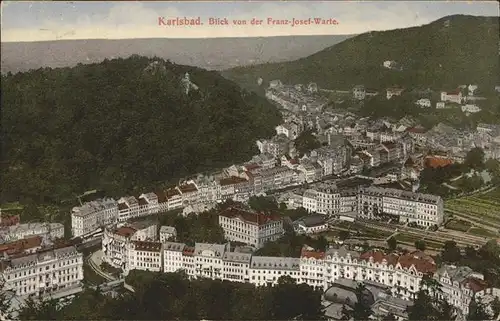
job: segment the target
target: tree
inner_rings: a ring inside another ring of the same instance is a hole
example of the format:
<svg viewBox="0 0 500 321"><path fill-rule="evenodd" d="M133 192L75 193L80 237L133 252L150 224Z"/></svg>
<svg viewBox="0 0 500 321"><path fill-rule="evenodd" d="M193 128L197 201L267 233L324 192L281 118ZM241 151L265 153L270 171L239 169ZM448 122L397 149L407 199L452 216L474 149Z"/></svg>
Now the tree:
<svg viewBox="0 0 500 321"><path fill-rule="evenodd" d="M348 232L349 231L341 230L338 235L339 239L343 241L347 239L348 237L349 239L350 233Z"/></svg>
<svg viewBox="0 0 500 321"><path fill-rule="evenodd" d="M395 321L397 320L394 314L390 313L389 313L383 317L382 320L385 321Z"/></svg>
<svg viewBox="0 0 500 321"><path fill-rule="evenodd" d="M264 196L253 196L249 198L248 205L254 210L260 212L265 212L274 210L278 210L278 205L274 199L275 198Z"/></svg>
<svg viewBox="0 0 500 321"><path fill-rule="evenodd" d="M341 319L348 320L363 321L368 320L373 313L371 309L371 303L368 298L367 294L367 290L364 284L360 283L355 289L356 301L352 307L353 308L349 308L344 305L342 310L343 318Z"/></svg>
<svg viewBox="0 0 500 321"><path fill-rule="evenodd" d="M415 241L415 248L418 250L425 251L426 247L426 244L424 240L420 239L420 240Z"/></svg>
<svg viewBox="0 0 500 321"><path fill-rule="evenodd" d="M0 314L2 314L5 319L9 319L10 317L10 312L9 314L11 304L7 291L4 291L4 287L5 283L1 281L0 286Z"/></svg>
<svg viewBox="0 0 500 321"><path fill-rule="evenodd" d="M388 248L392 251L396 250L398 242L397 241L395 237L393 236L392 236L388 239L387 240Z"/></svg>
<svg viewBox="0 0 500 321"><path fill-rule="evenodd" d="M469 312L467 318L468 321L480 321L489 320L493 317L487 312L487 309L485 305L480 301L482 300L475 301L477 300L473 297L469 305Z"/></svg>
<svg viewBox="0 0 500 321"><path fill-rule="evenodd" d="M299 152L300 156L302 156L317 148L321 147L320 143L314 135L312 130L307 130L303 132L294 140L296 150Z"/></svg>
<svg viewBox="0 0 500 321"><path fill-rule="evenodd" d="M453 307L445 300L440 298L442 292L440 283L434 279L429 275L425 275L422 279L420 289L414 302L413 306L408 307L407 312L408 312L409 320L455 320L457 316Z"/></svg>
<svg viewBox="0 0 500 321"><path fill-rule="evenodd" d="M19 311L18 318L21 320L56 320L60 315L61 307L56 299L51 299L43 300L34 296L30 296L22 305Z"/></svg>
<svg viewBox="0 0 500 321"><path fill-rule="evenodd" d="M475 147L467 152L464 163L467 167L476 170L480 170L484 168L485 154L482 148L478 147Z"/></svg>
<svg viewBox="0 0 500 321"><path fill-rule="evenodd" d="M460 261L462 257L461 252L457 245L455 241L446 241L444 245L443 249L441 253L441 257L444 262L451 263L456 263Z"/></svg>

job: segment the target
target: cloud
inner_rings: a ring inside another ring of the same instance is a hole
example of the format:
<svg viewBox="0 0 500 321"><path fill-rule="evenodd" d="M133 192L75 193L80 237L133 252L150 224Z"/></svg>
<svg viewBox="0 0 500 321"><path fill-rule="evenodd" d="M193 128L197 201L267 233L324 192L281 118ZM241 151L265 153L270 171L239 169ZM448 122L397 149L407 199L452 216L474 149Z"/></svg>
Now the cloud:
<svg viewBox="0 0 500 321"><path fill-rule="evenodd" d="M447 7L441 3L411 2L307 2L274 2L204 3L203 10L191 3L178 3L166 2L153 4L145 2L115 2L102 13L95 13L101 11L91 7L96 3L90 2L75 2L77 16L70 15L67 7L59 7L60 15L42 18L40 23L27 26L11 26L7 24L2 27L2 41L35 41L65 39L115 39L138 38L163 38L244 37L290 35L325 35L362 33L371 30L384 30L425 24L448 14L460 13L481 14L475 5L457 7L450 3ZM338 25L315 25L301 26L267 25L267 18L279 19L305 19L312 17L337 19ZM205 24L201 26L158 26L159 16L167 18L201 16ZM260 26L245 25L241 26L232 25L232 19L249 21L253 18L263 19L264 23ZM207 22L209 17L228 18L231 24L226 26L209 26ZM46 2L45 11L49 12L54 4ZM2 4L2 14L6 7ZM40 12L36 14L43 16Z"/></svg>

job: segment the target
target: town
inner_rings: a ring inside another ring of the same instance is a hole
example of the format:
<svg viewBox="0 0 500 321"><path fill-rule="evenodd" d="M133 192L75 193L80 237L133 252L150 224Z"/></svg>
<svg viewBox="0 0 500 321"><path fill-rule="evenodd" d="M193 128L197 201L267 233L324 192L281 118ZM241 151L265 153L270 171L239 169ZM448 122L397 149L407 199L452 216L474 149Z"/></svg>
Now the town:
<svg viewBox="0 0 500 321"><path fill-rule="evenodd" d="M284 123L276 127L276 136L254 142L261 153L242 164L235 164L218 171L196 174L169 188L115 199L107 197L86 201L71 210L71 239L64 239L64 226L59 223L20 222L19 218L1 212L1 268L5 290L11 291L14 313L28 296L35 294L45 298L70 299L83 290L84 270L89 268L111 285L127 285L124 278L135 270L170 273L183 271L191 278L206 278L248 283L258 286L276 285L280 277L286 276L322 291L325 316L330 320L342 319L343 300L337 292L355 293L357 282L363 282L368 290L374 319L391 314L398 320L408 319L407 307L413 305L425 276L430 276L442 284L442 295L457 311L460 321L467 317L471 300L481 298L490 312L500 320L497 302L500 295L498 284L491 284L483 274L466 266L439 263L429 254L437 254L444 247L453 245L463 252L468 247L479 249L491 240L496 244L500 229L498 210L500 203L498 162L500 158L500 124L479 124L475 130L463 131L441 123L428 130L409 115L400 119L362 117L348 110L332 108L328 97L332 92L343 95L344 100L360 101L382 94L388 102L406 91L402 88L390 88L380 93L356 85L348 93L319 88L315 83L286 85L279 80L272 80L265 94L283 113ZM189 245L179 241L177 227L159 224L157 218L171 215L184 217L203 216L214 210L226 242L213 244L200 239ZM415 100L415 108L436 109L457 108L467 115L482 110L474 103L485 99L476 95L477 85L458 85L456 90L439 92L439 102L423 97ZM288 233L326 238L328 245L320 250L304 243L298 257L259 256L259 250L283 238ZM274 201L280 207L254 210L247 204L258 199ZM303 216L292 219L282 213L292 210L302 210ZM384 68L397 68L397 62L383 62ZM444 173L444 169L458 164L462 169ZM491 208L491 213L474 212L474 206L478 209ZM437 184L437 175L446 176ZM399 246L387 247L395 241ZM469 211L462 210L468 203Z"/></svg>

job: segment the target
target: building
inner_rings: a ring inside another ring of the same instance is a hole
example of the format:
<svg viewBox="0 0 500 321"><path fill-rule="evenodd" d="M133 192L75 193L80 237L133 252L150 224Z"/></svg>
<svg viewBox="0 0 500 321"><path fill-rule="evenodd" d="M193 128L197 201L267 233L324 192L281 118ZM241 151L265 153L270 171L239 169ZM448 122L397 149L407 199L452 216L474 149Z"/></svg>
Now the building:
<svg viewBox="0 0 500 321"><path fill-rule="evenodd" d="M423 108L429 108L431 107L431 103L430 99L424 98L419 99L416 103L419 106Z"/></svg>
<svg viewBox="0 0 500 321"><path fill-rule="evenodd" d="M185 267L183 260L183 252L186 247L186 245L182 243L168 242L163 242L163 269L165 273L172 273L180 270Z"/></svg>
<svg viewBox="0 0 500 321"><path fill-rule="evenodd" d="M38 296L45 298L51 297L56 298L78 293L83 290L81 282L83 279L83 255L77 251L74 246L62 246L43 250L34 253L24 254L1 260L0 265L1 278L4 283L4 291L14 291L17 297L26 298L31 295Z"/></svg>
<svg viewBox="0 0 500 321"><path fill-rule="evenodd" d="M1 242L9 242L22 239L33 236L41 236L53 240L65 237L64 236L64 225L60 223L37 223L27 223L9 226L0 229L0 239L4 241Z"/></svg>
<svg viewBox="0 0 500 321"><path fill-rule="evenodd" d="M136 260L128 265L138 268L137 262L150 263L151 267L142 267L146 269L158 269L160 257L164 272L184 271L191 278L206 278L248 283L258 286L276 285L281 276L290 276L299 284L303 283L326 292L340 283L351 282L363 282L372 293L383 291L386 302L379 302L376 312L381 313L394 308L402 317L405 308L401 306L402 300L406 302L415 299L420 289L423 276L431 276L443 284L443 298L466 314L468 302L474 293L485 292L486 286L480 275L467 268L459 268L446 265L439 269L431 257L420 251L416 251L404 254L386 253L376 250L360 253L341 248L331 248L324 252L315 250L306 246L302 249L300 258L257 256L236 250L232 251L229 243L219 244L196 243L193 248L181 243L165 242L159 255L157 251L161 248L161 243L149 244L146 251L140 246L133 249L142 248L143 254L128 254L128 260ZM155 254L144 254L151 249ZM373 301L377 302L380 296L376 295ZM388 299L388 293L394 298ZM343 291L338 290L338 296Z"/></svg>
<svg viewBox="0 0 500 321"><path fill-rule="evenodd" d="M487 284L484 281L484 275L475 272L470 268L466 266L462 266L458 267L453 265L445 265L438 270L434 277L441 285L442 292L439 295L450 303L456 307L460 307L464 314L467 315L469 311L469 304L476 293L483 291L487 288Z"/></svg>
<svg viewBox="0 0 500 321"><path fill-rule="evenodd" d="M449 92L441 92L441 101L444 102L450 102L458 104L461 104L464 100L464 96L463 98L462 93L458 88L457 90Z"/></svg>
<svg viewBox="0 0 500 321"><path fill-rule="evenodd" d="M476 105L472 104L468 104L461 106L461 108L462 112L467 113L476 113L481 111L481 108Z"/></svg>
<svg viewBox="0 0 500 321"><path fill-rule="evenodd" d="M116 200L109 198L106 198L86 203L79 207L74 207L71 213L72 235L76 237L85 235L94 231L99 227L116 223L118 219L119 212L118 207L118 203Z"/></svg>
<svg viewBox="0 0 500 321"><path fill-rule="evenodd" d="M159 208L158 197L155 193L150 192L150 193L141 194L138 199L139 205L139 216L147 216L153 214L155 214L159 212Z"/></svg>
<svg viewBox="0 0 500 321"><path fill-rule="evenodd" d="M293 224L295 232L299 234L311 234L320 233L328 230L328 224L325 219L325 215L311 215L302 218L294 222Z"/></svg>
<svg viewBox="0 0 500 321"><path fill-rule="evenodd" d="M123 222L133 218L139 217L139 203L137 199L133 196L129 196L127 197L123 197L118 200L118 209L119 213L118 216L118 220L119 222Z"/></svg>
<svg viewBox="0 0 500 321"><path fill-rule="evenodd" d="M427 194L416 193L394 189L375 187L361 187L357 189L347 190L340 190L333 184L304 191L302 207L311 212L328 215L341 215L345 213L357 212L361 218L369 219L373 219L384 216L391 217L397 220L401 223L417 223L419 226L428 227L442 224L444 215L443 201L441 197Z"/></svg>
<svg viewBox="0 0 500 321"><path fill-rule="evenodd" d="M36 252L42 248L43 242L43 238L40 236L34 236L26 238L17 240L8 243L0 244L0 257L10 256L17 255L25 253L32 253Z"/></svg>
<svg viewBox="0 0 500 321"><path fill-rule="evenodd" d="M230 207L219 213L219 224L223 229L226 240L231 241L235 241L245 243L251 245L256 248L260 248L267 242L276 240L284 235L283 220L279 215L273 214L267 214L251 212L241 209L233 207Z"/></svg>
<svg viewBox="0 0 500 321"><path fill-rule="evenodd" d="M148 241L153 242L157 240L157 226L155 223L144 221L146 222L138 222L122 226L105 227L103 234L102 246L103 256L103 261L116 268L121 268L126 274L130 269L129 265L130 261L129 256L129 251L132 241Z"/></svg>
<svg viewBox="0 0 500 321"><path fill-rule="evenodd" d="M434 225L440 225L443 223L444 213L443 201L441 197L428 194L415 193L396 189L373 187L364 187L359 189L357 198L359 215L363 218L368 219L373 219L377 217L384 216L390 217L402 224L409 223L415 223L420 226L425 227L430 227Z"/></svg>
<svg viewBox="0 0 500 321"><path fill-rule="evenodd" d="M140 270L154 272L161 272L164 270L163 267L162 243L158 242L148 241L131 241L128 247L128 264L125 266L128 268L123 271L126 276L130 270Z"/></svg>
<svg viewBox="0 0 500 321"><path fill-rule="evenodd" d="M354 99L359 100L364 100L366 96L366 90L364 86L360 85L356 86L352 89Z"/></svg>
<svg viewBox="0 0 500 321"><path fill-rule="evenodd" d="M386 97L387 99L391 99L394 96L400 96L404 90L403 88L388 88L386 91Z"/></svg>
<svg viewBox="0 0 500 321"><path fill-rule="evenodd" d="M171 226L161 226L160 228L160 232L159 236L160 242L165 243L163 242L171 241L175 241L177 237L177 232L175 227Z"/></svg>

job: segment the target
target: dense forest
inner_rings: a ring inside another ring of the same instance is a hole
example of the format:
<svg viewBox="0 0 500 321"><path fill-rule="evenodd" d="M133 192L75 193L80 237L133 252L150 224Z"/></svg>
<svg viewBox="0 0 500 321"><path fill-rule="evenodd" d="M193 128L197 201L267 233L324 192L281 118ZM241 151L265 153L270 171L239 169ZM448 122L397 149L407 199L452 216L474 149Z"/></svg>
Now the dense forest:
<svg viewBox="0 0 500 321"><path fill-rule="evenodd" d="M279 63L271 63L233 68L224 72L225 76L256 92L263 90L257 86L257 79L262 78L265 84L274 79L279 79L283 82L293 84L315 82L322 88L350 90L355 84L362 84L370 88L381 89L391 86L415 87L420 86L437 90L450 90L461 84L475 83L492 90L498 83L499 62L498 58L499 28L499 17L482 17L455 15L440 19L427 25L403 29L369 32L353 37L310 56L289 62ZM396 69L387 69L382 66L384 61L394 61L400 66Z"/></svg>
<svg viewBox="0 0 500 321"><path fill-rule="evenodd" d="M2 76L2 155L1 178L2 184L1 201L14 201L59 202L91 189L104 190L107 196L116 196L147 191L192 174L247 160L256 152L255 139L272 136L275 128L281 121L281 116L275 107L253 93L246 92L237 85L214 72L192 67L174 64L168 61L137 56L126 59L106 60L100 63L66 68L52 69L46 68ZM182 79L187 71L193 85L187 95Z"/></svg>

